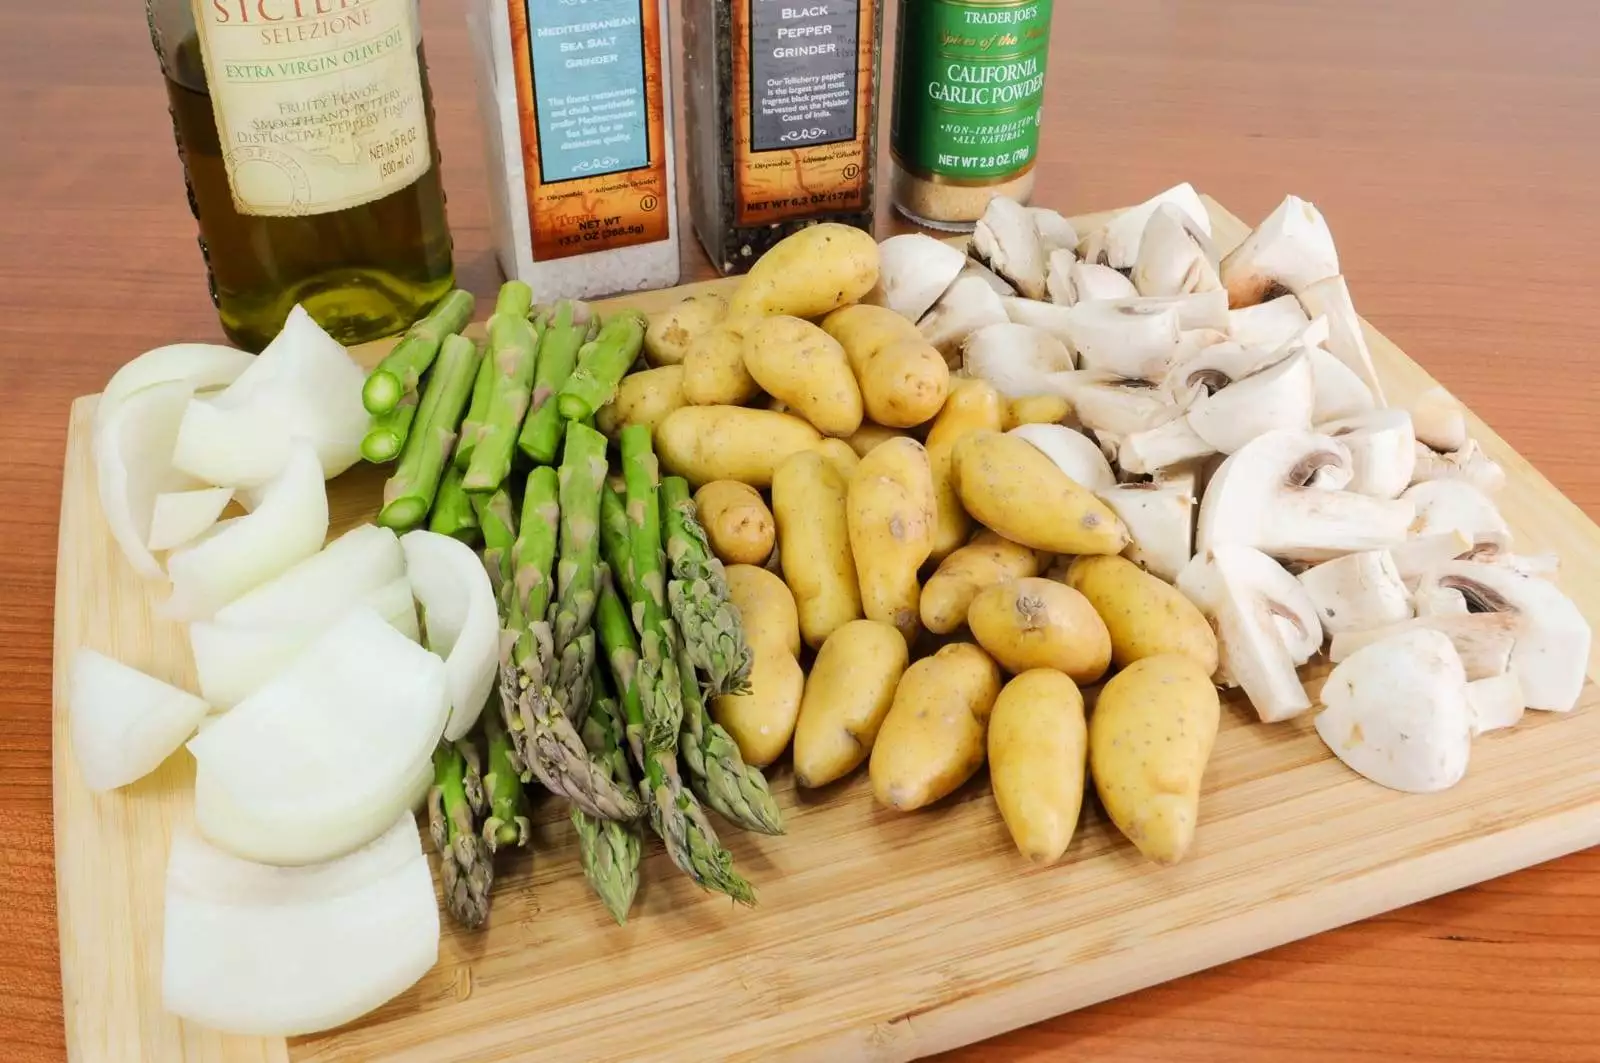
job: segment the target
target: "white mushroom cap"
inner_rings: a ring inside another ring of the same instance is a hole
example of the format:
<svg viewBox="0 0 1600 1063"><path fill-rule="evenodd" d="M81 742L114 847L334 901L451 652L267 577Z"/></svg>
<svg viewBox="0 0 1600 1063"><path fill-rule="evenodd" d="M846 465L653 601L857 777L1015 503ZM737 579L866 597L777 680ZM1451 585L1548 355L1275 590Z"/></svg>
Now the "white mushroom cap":
<svg viewBox="0 0 1600 1063"><path fill-rule="evenodd" d="M1074 305L1068 331L1083 368L1107 371L1129 379L1161 380L1180 350L1179 312L1173 307L1153 307L1122 302L1087 302Z"/></svg>
<svg viewBox="0 0 1600 1063"><path fill-rule="evenodd" d="M1149 312L1171 309L1177 312L1178 327L1180 331L1210 329L1221 333L1216 342L1227 340L1228 316L1226 293L1218 289L1171 296L1132 296L1109 301L1121 308Z"/></svg>
<svg viewBox="0 0 1600 1063"><path fill-rule="evenodd" d="M919 321L918 328L925 339L949 360L958 355L961 344L975 331L987 325L1005 322L1009 319L1000 295L982 277L964 276L956 279L940 297L936 303Z"/></svg>
<svg viewBox="0 0 1600 1063"><path fill-rule="evenodd" d="M1330 332L1327 346L1333 355L1362 381L1379 407L1386 404L1382 388L1373 364L1360 319L1355 310L1343 276L1332 276L1295 290L1306 313L1312 317L1323 316L1329 320Z"/></svg>
<svg viewBox="0 0 1600 1063"><path fill-rule="evenodd" d="M1290 195L1233 251L1221 261L1221 280L1229 293L1230 305L1235 308L1257 304L1281 294L1297 292L1324 278L1340 274L1338 258L1331 234L1323 217L1311 203Z"/></svg>
<svg viewBox="0 0 1600 1063"><path fill-rule="evenodd" d="M1072 355L1065 345L1043 330L1007 321L985 326L971 333L961 344L963 366L968 376L986 380L1006 399L1055 394L1055 387L1048 378L1057 373L1070 372L1074 367Z"/></svg>
<svg viewBox="0 0 1600 1063"><path fill-rule="evenodd" d="M1132 483L1095 488L1096 494L1127 526L1131 541L1122 555L1152 574L1168 582L1174 582L1192 556L1194 517L1196 501L1191 487L1154 483Z"/></svg>
<svg viewBox="0 0 1600 1063"><path fill-rule="evenodd" d="M1212 232L1209 214L1198 194L1190 184L1184 183L1167 190L1136 206L1126 209L1112 218L1098 238L1091 234L1087 241L1089 245L1083 257L1091 262L1103 257L1105 264L1118 269L1131 269L1135 264L1145 230L1150 218L1162 204L1170 204L1183 211L1197 228L1209 238Z"/></svg>
<svg viewBox="0 0 1600 1063"><path fill-rule="evenodd" d="M1047 275L1047 291L1052 302L1069 307L1080 303L1137 297L1138 293L1132 282L1123 273L1108 266L1080 261L1069 251L1054 251L1050 257Z"/></svg>
<svg viewBox="0 0 1600 1063"><path fill-rule="evenodd" d="M1330 635L1384 627L1409 619L1412 615L1411 597L1398 572L1388 551L1363 551L1325 562L1302 572L1298 578L1315 604L1324 631Z"/></svg>
<svg viewBox="0 0 1600 1063"><path fill-rule="evenodd" d="M1411 419L1407 411L1396 409L1380 409L1321 424L1318 430L1344 443L1352 455L1353 473L1348 490L1383 498L1398 498L1410 484L1415 465L1416 451Z"/></svg>
<svg viewBox="0 0 1600 1063"><path fill-rule="evenodd" d="M1462 662L1448 638L1435 631L1418 630L1401 633L1362 649L1332 670L1322 689L1323 710L1315 718L1316 731L1330 749L1345 764L1368 779L1395 790L1416 793L1436 792L1453 786L1466 774L1474 724Z"/></svg>
<svg viewBox="0 0 1600 1063"><path fill-rule="evenodd" d="M886 307L915 322L925 314L954 282L966 263L966 256L961 250L925 234L914 233L891 236L879 244L879 279L873 290L862 301Z"/></svg>
<svg viewBox="0 0 1600 1063"><path fill-rule="evenodd" d="M1435 386L1422 393L1413 404L1412 411L1416 434L1419 441L1442 453L1454 452L1465 446L1469 439L1464 409L1459 402L1442 387Z"/></svg>
<svg viewBox="0 0 1600 1063"><path fill-rule="evenodd" d="M1463 479L1490 495L1497 494L1504 486L1506 476L1502 467L1482 451L1476 440L1469 439L1460 449L1446 453L1439 453L1419 440L1416 449L1416 460L1412 481L1417 482L1444 479Z"/></svg>
<svg viewBox="0 0 1600 1063"><path fill-rule="evenodd" d="M1142 296L1174 296L1197 292L1220 291L1222 286L1217 272L1218 259L1209 238L1182 210L1171 204L1160 204L1147 222L1130 278Z"/></svg>
<svg viewBox="0 0 1600 1063"><path fill-rule="evenodd" d="M971 278L981 280L994 292L1003 297L1011 297L1020 295L1015 285L991 269L982 261L968 257L958 278Z"/></svg>
<svg viewBox="0 0 1600 1063"><path fill-rule="evenodd" d="M1308 351L1312 366L1316 400L1314 418L1317 424L1349 418L1376 408L1377 402L1373 393L1361 379L1340 360L1321 347L1312 347Z"/></svg>
<svg viewBox="0 0 1600 1063"><path fill-rule="evenodd" d="M1109 462L1097 444L1079 431L1061 424L1023 424L1011 430L1007 434L1024 439L1047 456L1063 473L1079 485L1096 492L1116 487L1116 478Z"/></svg>
<svg viewBox="0 0 1600 1063"><path fill-rule="evenodd" d="M972 253L1024 296L1033 299L1044 299L1046 292L1046 254L1034 216L1028 208L1007 197L998 196L990 200L982 216L975 224L972 240Z"/></svg>
<svg viewBox="0 0 1600 1063"><path fill-rule="evenodd" d="M1248 347L1276 348L1296 338L1310 322L1310 318L1293 295L1285 295L1253 306L1228 311L1228 331L1233 341Z"/></svg>
<svg viewBox="0 0 1600 1063"><path fill-rule="evenodd" d="M1231 341L1186 350L1171 367L1161 383L1174 400L1186 406L1204 391L1215 392L1280 362L1291 352L1275 348L1247 346Z"/></svg>
<svg viewBox="0 0 1600 1063"><path fill-rule="evenodd" d="M1412 619L1382 627L1337 633L1330 640L1328 655L1330 662L1340 663L1366 647L1405 632L1417 630L1435 631L1449 639L1460 656L1469 681L1503 675L1511 669L1511 658L1516 642L1518 619L1508 614L1467 613L1463 602L1461 612L1452 608L1448 600L1427 593L1417 599L1419 615ZM1423 608L1440 611L1423 614Z"/></svg>
<svg viewBox="0 0 1600 1063"><path fill-rule="evenodd" d="M1047 258L1060 249L1072 254L1081 239L1070 220L1056 210L1038 207L1030 207L1029 213L1033 221L1041 245Z"/></svg>

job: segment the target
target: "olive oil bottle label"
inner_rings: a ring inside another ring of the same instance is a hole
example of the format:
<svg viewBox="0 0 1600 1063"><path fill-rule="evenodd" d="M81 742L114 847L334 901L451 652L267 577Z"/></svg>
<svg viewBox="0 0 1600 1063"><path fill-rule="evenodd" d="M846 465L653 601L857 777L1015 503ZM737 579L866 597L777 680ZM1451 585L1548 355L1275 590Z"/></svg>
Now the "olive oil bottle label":
<svg viewBox="0 0 1600 1063"><path fill-rule="evenodd" d="M925 0L905 7L899 26L899 74L891 128L891 147L898 165L918 177L955 184L988 184L1024 173L1035 161L1049 43L1051 0Z"/></svg>
<svg viewBox="0 0 1600 1063"><path fill-rule="evenodd" d="M868 183L875 13L875 0L733 0L732 11L734 132L735 218L739 226L767 224L823 212L865 209Z"/></svg>
<svg viewBox="0 0 1600 1063"><path fill-rule="evenodd" d="M226 172L236 211L245 215L304 216L343 210L377 200L414 182L432 166L426 111L419 73L416 0L194 0L194 14Z"/></svg>
<svg viewBox="0 0 1600 1063"><path fill-rule="evenodd" d="M508 13L534 260L541 261L665 240L668 236L669 194L659 5L651 0L509 0Z"/></svg>

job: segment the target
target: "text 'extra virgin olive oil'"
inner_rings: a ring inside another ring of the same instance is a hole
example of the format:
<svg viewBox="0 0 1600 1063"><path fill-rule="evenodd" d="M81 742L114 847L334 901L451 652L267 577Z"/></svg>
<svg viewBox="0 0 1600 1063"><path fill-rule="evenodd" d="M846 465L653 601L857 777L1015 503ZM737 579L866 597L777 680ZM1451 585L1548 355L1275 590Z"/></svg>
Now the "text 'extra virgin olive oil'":
<svg viewBox="0 0 1600 1063"><path fill-rule="evenodd" d="M152 36L165 74L175 132L221 324L234 343L258 351L277 333L296 302L342 343L355 344L401 331L424 314L453 288L453 271L429 89L414 0L147 0Z"/></svg>

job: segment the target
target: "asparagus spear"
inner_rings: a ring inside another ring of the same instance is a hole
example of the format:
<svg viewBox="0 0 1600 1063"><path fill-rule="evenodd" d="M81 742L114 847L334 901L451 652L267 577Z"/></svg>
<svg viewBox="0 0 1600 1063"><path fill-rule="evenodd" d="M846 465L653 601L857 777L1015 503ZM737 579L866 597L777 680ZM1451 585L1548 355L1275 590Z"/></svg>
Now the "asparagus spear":
<svg viewBox="0 0 1600 1063"><path fill-rule="evenodd" d="M385 485L382 509L377 523L398 530L414 527L424 519L433 503L442 472L455 436L478 363L478 351L472 342L456 335L447 337L425 388L416 418L395 471Z"/></svg>
<svg viewBox="0 0 1600 1063"><path fill-rule="evenodd" d="M476 301L470 292L456 288L451 292L426 316L411 326L403 337L367 378L363 388L363 403L369 413L378 416L390 413L408 394L414 394L423 375L433 363L446 336L460 332L470 318Z"/></svg>
<svg viewBox="0 0 1600 1063"><path fill-rule="evenodd" d="M675 647L676 632L667 609L662 553L657 461L652 448L650 428L632 424L622 430L620 440L626 491L626 508L632 569L629 582L635 627L639 634L641 647L638 679L645 718L649 726L648 745L674 751L683 716L682 690Z"/></svg>
<svg viewBox="0 0 1600 1063"><path fill-rule="evenodd" d="M435 782L428 795L430 833L440 856L442 885L446 908L454 918L469 928L481 927L487 916L493 873L491 857L473 822L473 814L464 787L465 762L458 744L442 741L433 754Z"/></svg>
<svg viewBox="0 0 1600 1063"><path fill-rule="evenodd" d="M673 573L667 589L670 606L693 664L708 676L709 693L715 695L748 693L752 658L737 607L731 602L722 564L712 555L686 480L668 476L662 480L661 495L667 556Z"/></svg>
<svg viewBox="0 0 1600 1063"><path fill-rule="evenodd" d="M533 291L529 285L519 280L507 280L501 287L498 293L493 315L528 319L533 306Z"/></svg>
<svg viewBox="0 0 1600 1063"><path fill-rule="evenodd" d="M745 905L755 904L754 890L732 867L732 856L721 844L704 811L682 783L672 747L650 745L639 683L640 652L626 608L616 593L608 571L601 574L595 624L625 712L627 738L635 758L645 772L640 788L649 811L651 823L675 865L703 888L725 894Z"/></svg>
<svg viewBox="0 0 1600 1063"><path fill-rule="evenodd" d="M506 588L511 579L513 548L517 533L515 513L509 491L503 486L489 495L469 495L484 541L482 556L498 600L505 601Z"/></svg>
<svg viewBox="0 0 1600 1063"><path fill-rule="evenodd" d="M563 461L559 471L560 511L560 549L557 576L558 599L552 614L552 648L558 671L552 688L555 700L571 719L579 719L589 700L586 685L593 670L594 644L592 625L595 598L594 575L600 558L598 533L600 493L607 471L606 438L590 427L575 423L566 430Z"/></svg>
<svg viewBox="0 0 1600 1063"><path fill-rule="evenodd" d="M361 443L361 452L364 459L372 463L379 464L394 460L401 452L407 439L418 408L418 393L414 390L409 392L388 412L375 416Z"/></svg>
<svg viewBox="0 0 1600 1063"><path fill-rule="evenodd" d="M491 319L488 357L495 362L495 378L486 414L463 478L464 488L471 492L491 492L501 484L509 473L519 428L528 409L535 371L542 324L530 324L524 317L498 313Z"/></svg>
<svg viewBox="0 0 1600 1063"><path fill-rule="evenodd" d="M494 360L484 356L480 361L478 372L475 379L469 406L462 423L457 444L453 456L453 464L464 472L467 468L487 414L495 378Z"/></svg>
<svg viewBox="0 0 1600 1063"><path fill-rule="evenodd" d="M589 884L618 924L624 924L637 890L641 847L640 831L637 824L597 819L575 805L571 808L571 820L577 836L582 866ZM622 748L623 729L616 704L606 693L598 674L591 678L591 702L582 729L583 740L592 757L609 771L616 782L631 784L626 755Z"/></svg>
<svg viewBox="0 0 1600 1063"><path fill-rule="evenodd" d="M513 580L507 596L507 626L515 635L511 663L502 666L501 687L505 720L523 764L549 791L565 797L599 818L632 820L642 811L634 794L616 784L604 768L593 763L571 719L554 703L550 693L552 642L547 616L551 597L551 573L556 547L556 471L541 466L530 473L518 535L513 548Z"/></svg>
<svg viewBox="0 0 1600 1063"><path fill-rule="evenodd" d="M483 824L482 837L491 855L503 846L524 846L528 843L531 827L530 820L525 814L524 796L518 761L509 736L498 714L490 711L480 717L488 748L487 772L482 778L489 802L489 813Z"/></svg>
<svg viewBox="0 0 1600 1063"><path fill-rule="evenodd" d="M450 536L472 545L478 540L479 522L471 498L462 487L462 472L452 464L447 463L430 518L429 531Z"/></svg>
<svg viewBox="0 0 1600 1063"><path fill-rule="evenodd" d="M648 321L639 311L624 310L605 319L594 339L580 349L576 367L561 387L557 400L558 414L565 420L576 421L591 417L615 396L619 383L638 355Z"/></svg>
<svg viewBox="0 0 1600 1063"><path fill-rule="evenodd" d="M535 377L530 413L523 425L518 441L519 448L536 463L549 464L555 462L565 431L565 424L553 399L574 369L580 348L592 337L593 315L586 303L565 299L556 306L550 318Z"/></svg>

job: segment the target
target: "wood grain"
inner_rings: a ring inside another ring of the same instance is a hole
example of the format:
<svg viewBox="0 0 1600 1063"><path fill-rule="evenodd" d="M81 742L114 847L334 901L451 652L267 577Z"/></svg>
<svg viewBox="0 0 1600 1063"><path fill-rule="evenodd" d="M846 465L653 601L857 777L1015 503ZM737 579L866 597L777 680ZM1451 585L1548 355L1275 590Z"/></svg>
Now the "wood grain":
<svg viewBox="0 0 1600 1063"><path fill-rule="evenodd" d="M192 763L183 753L128 791L95 797L83 789L69 748L66 677L74 649L85 644L181 685L194 681L181 626L157 618L159 587L140 583L113 544L95 500L88 430L95 399L75 402L67 449L57 596L55 751L57 866L69 1055L85 1059L130 1056L185 1061L539 1058L628 1061L649 1036L652 1059L912 1059L979 1039L1600 842L1600 777L1587 769L1600 738L1600 692L1590 683L1578 712L1566 718L1544 714L1478 745L1469 779L1447 794L1421 798L1385 791L1350 773L1329 755L1305 719L1265 728L1235 693L1206 776L1197 850L1177 869L1145 863L1096 810L1089 813L1065 867L1030 869L1013 851L981 779L926 814L898 816L875 805L862 775L802 798L780 768L775 787L790 833L773 840L730 831L726 840L762 894L761 907L742 913L674 873L655 844L647 850L644 898L625 929L611 928L583 882L566 819L546 801L534 857L504 867L488 928L468 933L447 922L440 962L414 988L352 1027L292 1042L217 1036L161 1010L159 960L164 857L173 831L192 828ZM1563 557L1562 583L1589 616L1600 615L1600 530L1484 425L1473 422L1473 434L1509 474L1501 501L1523 548ZM379 470L363 467L329 484L335 534L376 514ZM1402 406L1435 382L1375 330L1368 336L1385 390ZM1227 251L1248 228L1212 204L1216 243ZM614 301L650 312L685 294L682 288ZM738 1024L708 1024L702 1002L713 1000L741 1016ZM388 345L370 345L357 355L374 364ZM1104 218L1076 219L1085 232Z"/></svg>
<svg viewBox="0 0 1600 1063"><path fill-rule="evenodd" d="M1263 0L1058 0L1037 200L1072 212L1126 201L1186 177L1253 218L1290 190L1315 200L1332 219L1359 307L1593 515L1600 514L1600 469L1574 441L1592 438L1600 404L1589 366L1600 216L1589 207L1600 158L1600 43L1584 0L1302 0L1294 5ZM161 90L138 5L109 0L0 5L0 125L8 136L0 188L0 539L0 830L8 842L0 851L0 1038L9 1058L51 1061L64 1056L50 815L50 630L61 460L71 397L97 390L115 366L145 348L177 338L220 339L204 285ZM1011 1035L960 1058L1242 1061L1294 1059L1594 1059L1600 1036L1600 855L1593 850ZM482 296L495 290L480 139L460 6L437 0L423 4L460 280ZM686 240L685 276L705 275L704 257Z"/></svg>

